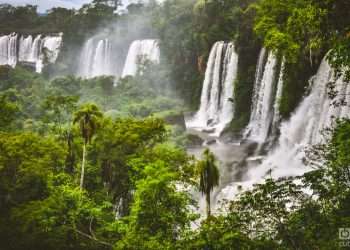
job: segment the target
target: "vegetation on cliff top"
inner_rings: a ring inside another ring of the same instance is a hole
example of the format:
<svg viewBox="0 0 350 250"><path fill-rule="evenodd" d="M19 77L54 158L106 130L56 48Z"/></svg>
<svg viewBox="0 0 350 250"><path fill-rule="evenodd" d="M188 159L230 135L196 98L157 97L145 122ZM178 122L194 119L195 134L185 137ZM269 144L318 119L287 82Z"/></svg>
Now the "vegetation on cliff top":
<svg viewBox="0 0 350 250"><path fill-rule="evenodd" d="M350 228L350 197L350 120L341 120L328 131L329 139L309 151L307 160L312 163L319 162L312 171L300 177L275 180L269 178L249 191L243 192L234 200L223 205L224 213L210 216L193 230L199 216L194 213L196 204L185 190L189 187L202 188L195 166L199 163L185 153L180 128L169 127L161 117L180 112L184 106L180 98L174 98L172 87L194 108L199 97L204 66L211 45L218 40L235 40L240 57L238 78L235 86L240 89L237 108L239 124L233 124L237 129L247 123L257 55L262 44L287 58L285 89L281 107L284 116L288 116L304 93L304 87L322 57L332 48L328 58L338 73L345 68L347 76L350 61L349 34L350 25L348 15L350 8L348 0L239 0L203 1L169 0L147 12L152 14L155 28L159 33L166 61L171 71L154 65L142 75L123 79L114 87L114 79L108 76L85 80L70 75L49 79L21 68L0 67L0 248L17 250L58 249L249 249L341 249L344 242L338 238L339 228ZM33 6L15 7L3 4L0 8L1 32L35 33L65 31L65 43L78 44L103 25L121 18L105 1L94 1L96 5L86 5L76 12L59 8L51 10L47 16L39 16ZM95 114L86 137L86 116L77 115L88 105ZM154 72L160 75L163 82L154 82ZM142 5L134 5L133 11L143 10ZM85 184L80 189L80 180L83 175ZM84 175L80 169L84 158Z"/></svg>

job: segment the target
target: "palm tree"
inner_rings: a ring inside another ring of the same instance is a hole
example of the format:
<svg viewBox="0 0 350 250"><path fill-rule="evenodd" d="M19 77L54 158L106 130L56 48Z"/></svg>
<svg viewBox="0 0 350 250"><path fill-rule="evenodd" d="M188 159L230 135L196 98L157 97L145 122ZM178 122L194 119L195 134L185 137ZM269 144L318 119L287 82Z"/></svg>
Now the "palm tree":
<svg viewBox="0 0 350 250"><path fill-rule="evenodd" d="M219 185L219 170L216 164L216 159L214 155L209 149L205 149L204 153L203 154L203 160L199 161L198 164L198 172L200 177L200 181L199 190L200 190L202 194L206 196L207 212L207 216L209 219L211 212L210 195L212 190L217 186Z"/></svg>
<svg viewBox="0 0 350 250"><path fill-rule="evenodd" d="M81 172L80 184L80 188L83 189L84 175L85 169L86 147L91 141L92 138L96 132L98 127L98 119L102 117L103 115L95 104L86 104L82 106L81 106L79 110L74 114L73 124L79 123L79 125L80 131L84 141L83 148L83 154Z"/></svg>

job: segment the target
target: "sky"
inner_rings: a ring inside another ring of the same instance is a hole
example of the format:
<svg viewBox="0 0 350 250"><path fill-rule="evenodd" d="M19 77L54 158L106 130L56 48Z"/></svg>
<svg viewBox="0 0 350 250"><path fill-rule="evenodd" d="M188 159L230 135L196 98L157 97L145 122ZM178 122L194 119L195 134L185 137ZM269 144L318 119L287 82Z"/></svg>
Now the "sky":
<svg viewBox="0 0 350 250"><path fill-rule="evenodd" d="M44 13L49 9L53 7L55 7L76 8L76 9L80 8L83 4L91 2L93 0L0 0L0 4L5 3L13 5L27 5L25 4L37 5L40 13ZM134 1L132 0L123 0L123 3L126 4L130 1Z"/></svg>

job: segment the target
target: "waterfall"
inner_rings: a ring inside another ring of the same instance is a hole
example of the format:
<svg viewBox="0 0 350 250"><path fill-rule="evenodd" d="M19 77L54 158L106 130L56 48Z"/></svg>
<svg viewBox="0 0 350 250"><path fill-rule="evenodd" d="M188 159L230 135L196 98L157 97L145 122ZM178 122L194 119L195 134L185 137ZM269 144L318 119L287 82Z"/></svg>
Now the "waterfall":
<svg viewBox="0 0 350 250"><path fill-rule="evenodd" d="M336 118L350 118L350 85L344 82L342 77L338 79L335 84L335 88L338 94L335 100L331 100L328 95L328 83L335 80L333 70L324 58L316 74L310 81L312 85L310 94L303 99L299 106L289 120L282 123L280 127L280 136L276 146L260 164L249 165L249 170L244 176L241 181L233 182L222 190L220 192L220 199L232 199L237 194L241 192L240 189L247 190L257 183L261 183L267 175L275 179L283 177L299 176L313 169L304 163L305 154L305 150L316 144L324 142L325 139L322 133L323 130L332 126ZM332 105L335 102L340 103L345 100L346 105Z"/></svg>
<svg viewBox="0 0 350 250"><path fill-rule="evenodd" d="M60 47L62 42L62 35L58 36L55 36L45 37L42 42L42 53L41 54L47 57L48 62L53 63L57 60L60 51ZM46 49L46 53L48 53L44 55L45 51L43 51L43 49Z"/></svg>
<svg viewBox="0 0 350 250"><path fill-rule="evenodd" d="M79 75L83 77L88 77L91 71L92 62L95 52L93 39L89 39L85 44L82 50L80 58L78 74Z"/></svg>
<svg viewBox="0 0 350 250"><path fill-rule="evenodd" d="M3 65L8 64L8 46L9 40L7 36L4 36L0 37L0 64Z"/></svg>
<svg viewBox="0 0 350 250"><path fill-rule="evenodd" d="M283 91L283 82L285 66L285 58L283 58L282 61L279 78L278 80L276 94L274 103L273 108L274 112L272 124L272 133L275 134L276 134L279 125L281 120L280 109L280 102L282 97Z"/></svg>
<svg viewBox="0 0 350 250"><path fill-rule="evenodd" d="M41 73L44 65L48 63L53 63L57 60L62 42L62 35L54 37L46 37L43 39L41 41L39 49L39 55L37 60L36 61L36 71L37 73ZM35 41L33 47L36 48Z"/></svg>
<svg viewBox="0 0 350 250"><path fill-rule="evenodd" d="M95 77L105 75L116 75L116 72L113 71L112 58L112 47L111 43L108 39L104 39L98 40L100 39L90 38L85 44L81 53L79 65L78 75L83 76L81 77L88 78Z"/></svg>
<svg viewBox="0 0 350 250"><path fill-rule="evenodd" d="M234 81L236 78L237 72L238 56L235 51L234 43L217 42L214 45L210 53L204 80L202 91L200 107L197 113L190 119L186 122L186 126L189 128L204 130L214 133L218 137L225 128L232 120L234 116L234 102L233 98L234 94Z"/></svg>
<svg viewBox="0 0 350 250"><path fill-rule="evenodd" d="M260 54L257 68L256 79L254 88L253 99L253 103L251 115L250 120L245 132L245 137L258 142L262 143L267 140L273 119L273 115L274 87L276 71L277 61L278 61L275 55L271 51L269 54L263 72L262 70L265 53L265 49L262 49Z"/></svg>
<svg viewBox="0 0 350 250"><path fill-rule="evenodd" d="M313 85L311 92L301 103L289 121L282 123L281 128L281 134L277 148L272 152L258 169L254 171L254 175L258 177L257 170L262 178L269 169L273 169L273 177L293 176L302 174L309 169L303 163L303 159L305 155L304 150L309 146L324 142L324 138L322 134L322 130L331 127L336 118L350 117L350 101L346 106L342 105L332 105L333 101L341 102L345 96L346 101L349 101L350 88L341 78L336 81L335 86L338 94L335 100L331 100L328 95L327 85L330 81L334 81L333 75L333 71L325 58L320 65L317 75L312 80Z"/></svg>
<svg viewBox="0 0 350 250"><path fill-rule="evenodd" d="M32 36L30 35L26 37L22 36L18 39L18 34L13 33L13 34L0 37L0 65L10 65L11 67L15 67L18 61L21 62L25 62L34 64L36 68L36 72L40 73L44 64L43 61L46 56L48 63L53 63L56 61L62 42L62 34L55 36L47 36L37 35L34 40Z"/></svg>
<svg viewBox="0 0 350 250"><path fill-rule="evenodd" d="M17 61L17 34L14 33L12 34L0 37L0 65L9 65L13 67L16 65Z"/></svg>
<svg viewBox="0 0 350 250"><path fill-rule="evenodd" d="M39 59L41 48L42 37L43 36L39 35L34 39L32 46L28 60L28 62L31 62L36 63Z"/></svg>
<svg viewBox="0 0 350 250"><path fill-rule="evenodd" d="M105 75L116 75L120 73L114 59L116 51L114 51L112 43L109 39L101 39L93 37L86 41L81 53L78 70L78 75L85 78L88 78ZM139 69L139 64L148 60L155 63L159 63L160 57L160 53L158 44L158 40L138 40L133 42L130 46L122 74L122 78L128 75L135 75Z"/></svg>
<svg viewBox="0 0 350 250"><path fill-rule="evenodd" d="M8 64L11 66L15 66L17 62L17 42L18 38L17 34L12 34L9 39L8 57Z"/></svg>
<svg viewBox="0 0 350 250"><path fill-rule="evenodd" d="M110 56L111 52L111 45L107 38L103 40L100 40L97 45L94 58L92 64L92 75L93 77L103 75L108 75L112 74L110 70L111 60Z"/></svg>
<svg viewBox="0 0 350 250"><path fill-rule="evenodd" d="M141 68L139 66L144 63L148 60L154 63L159 63L160 59L160 52L158 42L158 40L146 39L148 40L138 40L133 42L130 46L123 70L122 77L125 77L129 75L132 76L136 75L137 71Z"/></svg>
<svg viewBox="0 0 350 250"><path fill-rule="evenodd" d="M19 61L25 61L29 62L33 44L33 37L30 35L25 38L22 36L20 37L19 48Z"/></svg>
<svg viewBox="0 0 350 250"><path fill-rule="evenodd" d="M259 55L258 62L256 70L255 79L254 89L253 92L252 109L252 113L256 113L256 109L258 101L260 87L262 79L264 72L265 61L267 52L265 48L262 48Z"/></svg>

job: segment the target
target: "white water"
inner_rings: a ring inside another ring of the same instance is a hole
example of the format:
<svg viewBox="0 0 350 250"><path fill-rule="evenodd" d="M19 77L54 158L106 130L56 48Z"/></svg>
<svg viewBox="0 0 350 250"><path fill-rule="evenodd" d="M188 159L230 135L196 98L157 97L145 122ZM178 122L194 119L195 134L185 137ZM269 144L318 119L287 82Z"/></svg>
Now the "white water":
<svg viewBox="0 0 350 250"><path fill-rule="evenodd" d="M262 48L259 55L256 71L255 77L255 81L253 93L252 108L251 114L252 113L256 113L256 109L258 101L260 86L261 86L262 78L264 74L265 59L266 55L267 52L265 48Z"/></svg>
<svg viewBox="0 0 350 250"><path fill-rule="evenodd" d="M30 53L29 60L27 61L32 62L36 63L39 60L41 48L42 39L41 35L39 35L34 39Z"/></svg>
<svg viewBox="0 0 350 250"><path fill-rule="evenodd" d="M276 94L274 103L273 108L274 112L272 124L272 133L275 134L276 134L279 125L281 120L280 107L280 102L282 97L283 91L283 82L285 66L285 60L283 57L282 61L279 78L278 80Z"/></svg>
<svg viewBox="0 0 350 250"><path fill-rule="evenodd" d="M78 75L85 78L90 78L105 75L116 75L116 73L113 69L112 58L112 47L111 43L108 39L104 39L98 40L91 38L85 44L81 53L79 65Z"/></svg>
<svg viewBox="0 0 350 250"><path fill-rule="evenodd" d="M78 75L84 77L88 77L91 71L92 63L94 56L95 52L94 43L93 39L89 39L85 44L81 53L79 65Z"/></svg>
<svg viewBox="0 0 350 250"><path fill-rule="evenodd" d="M62 35L58 36L54 36L46 37L41 40L40 46L40 50L38 58L36 62L36 72L41 73L43 68L45 64L49 63L53 63L57 60L62 42Z"/></svg>
<svg viewBox="0 0 350 250"><path fill-rule="evenodd" d="M262 49L259 60L257 68L256 79L253 96L253 103L250 121L245 131L246 137L254 141L261 143L265 142L267 140L271 126L273 118L273 103L274 99L273 95L274 91L274 85L276 72L277 60L276 56L271 52L269 53L267 61L265 65L262 77L261 78L262 70L261 70L264 59L265 49Z"/></svg>
<svg viewBox="0 0 350 250"><path fill-rule="evenodd" d="M20 37L19 46L19 61L27 61L27 62L31 61L30 58L33 45L33 37L30 35L25 38L22 36Z"/></svg>
<svg viewBox="0 0 350 250"><path fill-rule="evenodd" d="M133 42L130 46L123 70L122 77L131 76L133 76L137 74L138 70L141 70L140 66L148 60L154 63L159 63L160 59L160 52L159 47L158 40L146 39L148 40L138 40Z"/></svg>
<svg viewBox="0 0 350 250"><path fill-rule="evenodd" d="M210 53L204 80L202 91L200 107L197 113L191 118L186 121L186 127L203 131L208 131L212 133L218 137L225 128L232 120L234 116L234 102L233 98L234 94L234 82L236 78L237 72L238 56L235 51L234 44L232 43L218 42L214 44L214 45Z"/></svg>
<svg viewBox="0 0 350 250"><path fill-rule="evenodd" d="M8 64L12 66L16 65L17 61L17 40L18 36L17 34L13 34L9 39L8 57Z"/></svg>
<svg viewBox="0 0 350 250"><path fill-rule="evenodd" d="M250 171L250 177L256 182L263 178L270 169L271 171L271 176L275 178L301 175L310 169L302 162L305 155L305 150L313 145L324 142L323 130L332 126L336 118L350 117L350 109L349 104L337 106L331 104L335 101L340 101L344 96L349 100L350 89L341 77L336 83L336 88L338 95L335 100L331 100L328 95L327 88L327 84L333 80L333 71L325 58L320 65L317 75L312 80L313 84L311 92L301 103L298 108L289 121L282 123L281 128L281 135L276 149L263 161L262 165Z"/></svg>
<svg viewBox="0 0 350 250"><path fill-rule="evenodd" d="M59 54L61 43L62 45L62 35L58 36L53 36L45 37L42 41L42 48L46 48L47 50L47 59L50 63L54 63L57 59Z"/></svg>
<svg viewBox="0 0 350 250"><path fill-rule="evenodd" d="M0 37L0 65L9 65L12 67L16 66L17 60L17 34L13 34L15 33L9 35Z"/></svg>
<svg viewBox="0 0 350 250"><path fill-rule="evenodd" d="M36 36L34 40L32 36L30 35L26 37L22 36L18 39L18 35L14 33L13 34L0 37L0 65L10 65L11 67L15 67L18 61L21 62L27 62L35 64L36 68L36 72L40 73L45 63L43 62L45 57L47 59L47 63L54 63L58 56L62 42L62 34L55 36L45 36L44 39L42 35Z"/></svg>
<svg viewBox="0 0 350 250"><path fill-rule="evenodd" d="M248 170L240 180L232 179L231 183L222 189L217 196L216 201L227 199L233 199L242 190L247 190L254 184L263 182L266 176L275 178L299 176L312 169L304 163L305 154L305 150L316 144L324 142L325 138L322 132L323 130L332 126L336 118L350 118L350 86L344 82L342 78L336 80L336 89L339 95L333 100L329 99L327 84L334 80L333 75L333 71L327 61L324 59L321 64L317 73L312 79L312 88L310 94L304 98L295 112L288 121L282 122L280 130L280 136L276 148L270 152L268 156L264 159L264 157L248 158L248 163L257 161L256 163L248 165ZM335 101L339 103L345 98L347 105L343 106L335 106L331 104ZM263 163L258 163L261 159Z"/></svg>

